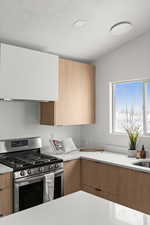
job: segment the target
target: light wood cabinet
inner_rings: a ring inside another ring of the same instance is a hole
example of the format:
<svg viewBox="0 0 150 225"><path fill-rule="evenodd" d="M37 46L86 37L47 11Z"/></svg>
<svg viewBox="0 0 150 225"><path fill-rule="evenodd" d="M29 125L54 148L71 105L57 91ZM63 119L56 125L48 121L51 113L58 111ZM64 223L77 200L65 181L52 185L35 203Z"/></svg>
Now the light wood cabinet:
<svg viewBox="0 0 150 225"><path fill-rule="evenodd" d="M119 181L118 179L119 171L118 167L114 166L108 165L101 163L93 161L86 160L82 160L81 165L81 180L83 185L86 185L94 187L99 189L105 192L106 193L110 193L114 195L117 195L118 193L118 185Z"/></svg>
<svg viewBox="0 0 150 225"><path fill-rule="evenodd" d="M119 179L120 183L119 187L118 198L119 203L143 212L149 214L150 214L150 174L138 171L130 170L131 169L120 168L120 175Z"/></svg>
<svg viewBox="0 0 150 225"><path fill-rule="evenodd" d="M112 201L126 206L143 212L149 214L150 214L150 174L121 167L113 165L106 164L87 160L81 160L81 189L95 195Z"/></svg>
<svg viewBox="0 0 150 225"><path fill-rule="evenodd" d="M105 199L110 200L114 202L116 202L116 196L110 193L105 192L98 188L95 188L91 186L83 185L82 186L82 190L89 193Z"/></svg>
<svg viewBox="0 0 150 225"><path fill-rule="evenodd" d="M12 191L13 193L12 186L12 173L5 173L7 174L0 175L0 216L5 216L11 214L13 210L13 198Z"/></svg>
<svg viewBox="0 0 150 225"><path fill-rule="evenodd" d="M64 195L65 195L81 190L80 175L80 160L74 160L66 162L64 164Z"/></svg>
<svg viewBox="0 0 150 225"><path fill-rule="evenodd" d="M91 124L95 122L95 66L93 65L81 63L65 59L59 59L59 96L58 101L53 102L41 103L41 119L40 123L48 125L74 125L87 124Z"/></svg>
<svg viewBox="0 0 150 225"><path fill-rule="evenodd" d="M101 169L101 164L96 162L96 161L85 160L81 160L81 184L83 185L92 186L94 188L101 188L101 179L103 175L102 176Z"/></svg>
<svg viewBox="0 0 150 225"><path fill-rule="evenodd" d="M136 194L134 189L133 191L134 191L138 204L138 210L142 211L148 214L150 214L150 174L142 172L141 171L139 175L138 175L136 170L136 179L137 179L135 183L136 186Z"/></svg>

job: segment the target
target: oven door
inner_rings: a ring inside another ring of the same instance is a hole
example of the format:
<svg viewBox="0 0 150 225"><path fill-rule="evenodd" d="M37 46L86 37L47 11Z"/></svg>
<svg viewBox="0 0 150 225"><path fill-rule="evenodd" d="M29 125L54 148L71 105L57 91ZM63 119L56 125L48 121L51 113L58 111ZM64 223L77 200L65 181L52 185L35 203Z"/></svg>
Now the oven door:
<svg viewBox="0 0 150 225"><path fill-rule="evenodd" d="M14 181L14 212L20 211L26 209L43 203L44 201L44 195L43 197L44 191L44 184L45 186L44 179L45 181L44 176L45 174L41 175L43 176L35 176L28 178L22 178ZM63 169L61 170L55 171L54 184L54 199L58 198L64 195L64 173Z"/></svg>
<svg viewBox="0 0 150 225"><path fill-rule="evenodd" d="M26 209L43 203L43 198L44 180L44 176L39 177L38 175L38 177L34 177L29 179L24 178L22 179L18 179L18 180L14 182L14 212L20 211Z"/></svg>

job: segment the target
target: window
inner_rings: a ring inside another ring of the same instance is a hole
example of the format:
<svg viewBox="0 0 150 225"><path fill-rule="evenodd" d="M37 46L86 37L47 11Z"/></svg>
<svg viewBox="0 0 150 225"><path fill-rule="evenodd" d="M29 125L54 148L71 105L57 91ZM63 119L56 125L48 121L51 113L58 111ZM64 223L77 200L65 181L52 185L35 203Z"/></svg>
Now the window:
<svg viewBox="0 0 150 225"><path fill-rule="evenodd" d="M114 83L112 85L113 100L112 103L112 131L116 133L125 133L125 129L124 128L126 125L127 121L129 121L132 119L133 122L138 124L143 134L150 134L150 82L148 81L132 81L134 82Z"/></svg>

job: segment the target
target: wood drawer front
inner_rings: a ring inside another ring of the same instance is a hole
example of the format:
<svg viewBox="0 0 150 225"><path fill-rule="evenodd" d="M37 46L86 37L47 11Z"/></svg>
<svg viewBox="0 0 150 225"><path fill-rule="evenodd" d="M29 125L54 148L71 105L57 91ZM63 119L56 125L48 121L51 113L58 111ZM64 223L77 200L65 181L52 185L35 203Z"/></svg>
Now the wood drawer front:
<svg viewBox="0 0 150 225"><path fill-rule="evenodd" d="M11 191L13 191L9 188L6 188L2 191L0 191L0 216L6 216L12 213L12 195Z"/></svg>
<svg viewBox="0 0 150 225"><path fill-rule="evenodd" d="M64 193L65 195L68 194L81 190L80 173L80 160L73 160L71 161L65 162L64 165Z"/></svg>
<svg viewBox="0 0 150 225"><path fill-rule="evenodd" d="M93 186L82 185L82 190L91 194L95 195L99 197L100 196L100 192L97 188L91 187Z"/></svg>
<svg viewBox="0 0 150 225"><path fill-rule="evenodd" d="M3 189L9 187L12 181L12 174L11 173L8 173L4 174L0 174L0 189Z"/></svg>
<svg viewBox="0 0 150 225"><path fill-rule="evenodd" d="M101 171L102 173L101 168L101 164L94 161L85 160L81 160L81 181L82 185L92 186L93 187L97 188L101 188L101 174L102 176Z"/></svg>
<svg viewBox="0 0 150 225"><path fill-rule="evenodd" d="M99 188L103 191L111 194L116 195L118 194L119 186L119 176L120 170L119 172L119 167L105 164L99 162L84 160L82 160L81 165L81 176L82 184L94 187Z"/></svg>
<svg viewBox="0 0 150 225"><path fill-rule="evenodd" d="M85 185L83 185L82 188L82 190L89 193L102 198L115 202L118 202L118 197L109 193L107 193L103 191L100 189Z"/></svg>

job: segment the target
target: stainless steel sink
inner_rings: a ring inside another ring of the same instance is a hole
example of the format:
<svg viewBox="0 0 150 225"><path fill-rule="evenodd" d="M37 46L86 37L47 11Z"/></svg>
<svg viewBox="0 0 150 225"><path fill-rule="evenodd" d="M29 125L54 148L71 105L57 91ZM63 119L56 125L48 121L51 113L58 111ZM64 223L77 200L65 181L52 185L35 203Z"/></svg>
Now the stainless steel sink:
<svg viewBox="0 0 150 225"><path fill-rule="evenodd" d="M150 168L150 161L140 161L142 162L137 162L133 164L138 166Z"/></svg>

